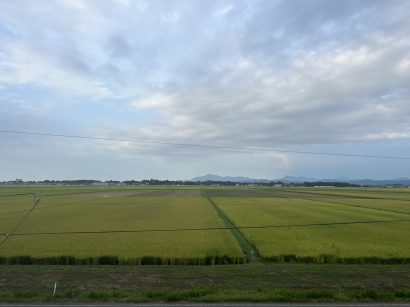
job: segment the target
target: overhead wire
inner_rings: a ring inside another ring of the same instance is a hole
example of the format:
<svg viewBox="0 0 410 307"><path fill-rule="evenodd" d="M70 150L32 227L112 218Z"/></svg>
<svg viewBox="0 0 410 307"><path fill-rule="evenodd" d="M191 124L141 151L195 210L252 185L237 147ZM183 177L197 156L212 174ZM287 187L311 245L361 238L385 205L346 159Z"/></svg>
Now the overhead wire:
<svg viewBox="0 0 410 307"><path fill-rule="evenodd" d="M332 152L310 151L291 150L274 148L254 147L232 146L227 146L202 144L167 142L150 140L143 140L119 138L78 135L48 133L44 133L27 131L5 130L0 130L0 133L7 134L14 134L38 136L43 136L63 138L83 139L109 141L124 142L145 144L164 145L205 149L227 150L255 152L273 152L297 154L317 155L328 156L339 156L348 157L369 158L388 159L405 160L410 160L410 157L404 156L393 156L381 155L359 154L346 153Z"/></svg>
<svg viewBox="0 0 410 307"><path fill-rule="evenodd" d="M279 228L302 227L313 227L334 226L343 225L366 224L392 223L403 222L410 222L410 219L398 219L396 220L384 220L362 221L340 222L322 223L300 224L272 225L250 226L226 227L191 228L167 229L147 229L125 230L116 230L94 231L76 231L54 232L36 232L18 233L8 234L15 236L28 236L51 235L65 235L88 234L107 234L130 233L139 233L162 232L175 232L198 231L214 231L221 230L244 229L256 229ZM8 235L4 233L0 233L0 235Z"/></svg>
<svg viewBox="0 0 410 307"><path fill-rule="evenodd" d="M248 226L232 227L189 228L169 229L148 229L126 230L87 231L46 232L16 233L17 229L21 226L38 204L40 200L36 198L34 193L22 193L11 195L1 195L4 196L13 196L33 194L33 206L22 219L21 219L10 233L0 233L1 236L6 236L0 243L0 247L12 236L59 235L82 234L99 234L122 233L138 233L161 232L205 231L220 230L245 229L287 228L292 227L310 227L361 224L390 223L401 222L410 222L410 219L389 220L367 221L338 222L326 223L299 224L277 225ZM0 130L0 133L40 136L81 139L111 141L147 144L178 146L197 148L204 148L208 149L263 152L274 152L300 154L353 157L366 158L395 159L402 160L410 160L410 157L402 156L392 156L378 155L360 154L308 151L288 150L272 148L225 146L215 145L184 143L164 142L160 141L128 139L121 138L101 137L78 135L59 134L9 130Z"/></svg>
<svg viewBox="0 0 410 307"><path fill-rule="evenodd" d="M39 197L37 200L36 195L36 193L30 193L33 194L33 205L23 217L24 218L20 219L13 229L8 233L4 233L0 234L6 237L0 241L0 248L4 246L4 245L10 238L10 237L15 235L15 233L22 224L26 221L29 216L37 206L41 199Z"/></svg>

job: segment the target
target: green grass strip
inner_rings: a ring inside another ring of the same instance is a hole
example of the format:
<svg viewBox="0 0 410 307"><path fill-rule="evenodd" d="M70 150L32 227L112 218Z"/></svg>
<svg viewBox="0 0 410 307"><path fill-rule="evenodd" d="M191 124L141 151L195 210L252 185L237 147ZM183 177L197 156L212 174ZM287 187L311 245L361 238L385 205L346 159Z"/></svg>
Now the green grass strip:
<svg viewBox="0 0 410 307"><path fill-rule="evenodd" d="M232 234L235 238L240 246L243 252L247 257L248 261L252 262L253 261L257 261L261 260L258 252L255 246L250 242L246 238L243 234L237 227L235 223L228 217L212 199L201 186L201 192L203 196L207 199L217 213L219 217L223 220L226 227L230 230Z"/></svg>
<svg viewBox="0 0 410 307"><path fill-rule="evenodd" d="M206 288L154 290L138 291L134 292L114 290L80 291L76 289L67 289L60 291L59 290L53 298L51 291L47 293L34 291L27 291L5 292L0 293L0 302L57 302L62 301L67 302L132 302L136 303L147 302L226 302L339 302L410 302L410 291L406 290L398 290L382 291L370 289L357 290L345 291L347 290L321 289L295 290L296 289L260 289L256 290L232 289L217 289L205 287Z"/></svg>

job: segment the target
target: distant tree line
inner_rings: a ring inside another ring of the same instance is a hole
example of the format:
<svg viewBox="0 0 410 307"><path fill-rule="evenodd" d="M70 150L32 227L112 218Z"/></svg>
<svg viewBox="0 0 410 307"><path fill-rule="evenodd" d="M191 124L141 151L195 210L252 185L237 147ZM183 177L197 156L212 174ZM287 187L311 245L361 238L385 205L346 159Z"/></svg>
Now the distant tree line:
<svg viewBox="0 0 410 307"><path fill-rule="evenodd" d="M273 181L271 182L243 182L221 181L204 181L174 180L147 179L141 180L127 180L123 181L109 180L106 181L82 179L83 180L52 180L30 181L24 181L20 179L16 179L18 180L0 182L0 184L7 185L83 185L87 186L92 185L100 185L115 186L119 185L123 186L144 185L210 185L233 186L246 186L250 185L265 186L286 185L282 182Z"/></svg>
<svg viewBox="0 0 410 307"><path fill-rule="evenodd" d="M328 186L335 187L361 187L361 185L348 183L346 182L304 182L303 185L305 187L324 187Z"/></svg>
<svg viewBox="0 0 410 307"><path fill-rule="evenodd" d="M53 180L31 181L24 181L20 179L9 181L4 181L0 182L0 185L61 185L84 186L128 186L151 185L176 186L183 185L188 186L186 185L227 186L249 186L286 187L368 187L370 186L356 184L345 182L328 182L324 181L296 183L292 182L270 181L244 182L222 181L207 181L173 180L148 179L140 180L124 180L126 181L108 180L104 181L84 179L78 180ZM404 185L389 185L389 187L401 187Z"/></svg>

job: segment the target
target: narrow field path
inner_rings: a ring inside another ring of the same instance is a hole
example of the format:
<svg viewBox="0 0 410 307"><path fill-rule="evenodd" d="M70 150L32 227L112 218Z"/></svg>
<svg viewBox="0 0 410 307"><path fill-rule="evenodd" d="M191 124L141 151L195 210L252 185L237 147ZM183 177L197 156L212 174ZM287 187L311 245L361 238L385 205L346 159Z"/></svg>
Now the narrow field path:
<svg viewBox="0 0 410 307"><path fill-rule="evenodd" d="M217 213L219 217L223 220L226 227L230 230L232 234L235 238L240 246L243 252L247 257L249 262L261 261L260 257L257 250L255 246L253 246L251 242L249 242L237 226L222 210L211 197L207 194L206 189L200 188L202 196L205 197L212 206Z"/></svg>

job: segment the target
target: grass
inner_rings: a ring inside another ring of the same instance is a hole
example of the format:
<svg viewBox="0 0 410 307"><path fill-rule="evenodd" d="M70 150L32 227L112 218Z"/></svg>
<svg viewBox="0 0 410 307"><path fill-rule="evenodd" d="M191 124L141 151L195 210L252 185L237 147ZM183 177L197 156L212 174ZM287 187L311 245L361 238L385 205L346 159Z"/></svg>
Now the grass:
<svg viewBox="0 0 410 307"><path fill-rule="evenodd" d="M201 189L203 195L209 202L215 210L220 218L223 220L226 227L229 228L232 234L235 238L242 249L243 253L247 256L247 261L254 261L259 258L257 252L256 248L248 241L242 233L237 227L230 219L219 207L211 198L207 195L205 190Z"/></svg>
<svg viewBox="0 0 410 307"><path fill-rule="evenodd" d="M66 290L53 296L49 293L42 293L30 291L12 292L8 292L0 293L0 302L22 302L26 301L31 302L57 302L61 301L82 302L130 302L134 303L153 302L205 302L209 303L220 302L374 302L410 302L410 291L401 290L378 292L370 289L366 290L350 291L313 289L314 290L293 290L283 289L279 290L261 289L257 291L235 290L228 290L209 288L198 288L200 289L178 290L146 291L136 292L116 291L97 291L83 292Z"/></svg>
<svg viewBox="0 0 410 307"><path fill-rule="evenodd" d="M350 266L332 265L273 264L256 264L199 267L191 266L150 266L146 267L100 266L0 266L0 301L14 302L31 301L115 301L137 302L150 301L203 301L207 302L228 301L296 301L410 301L410 266L348 265ZM52 297L54 282L57 282L56 297Z"/></svg>

